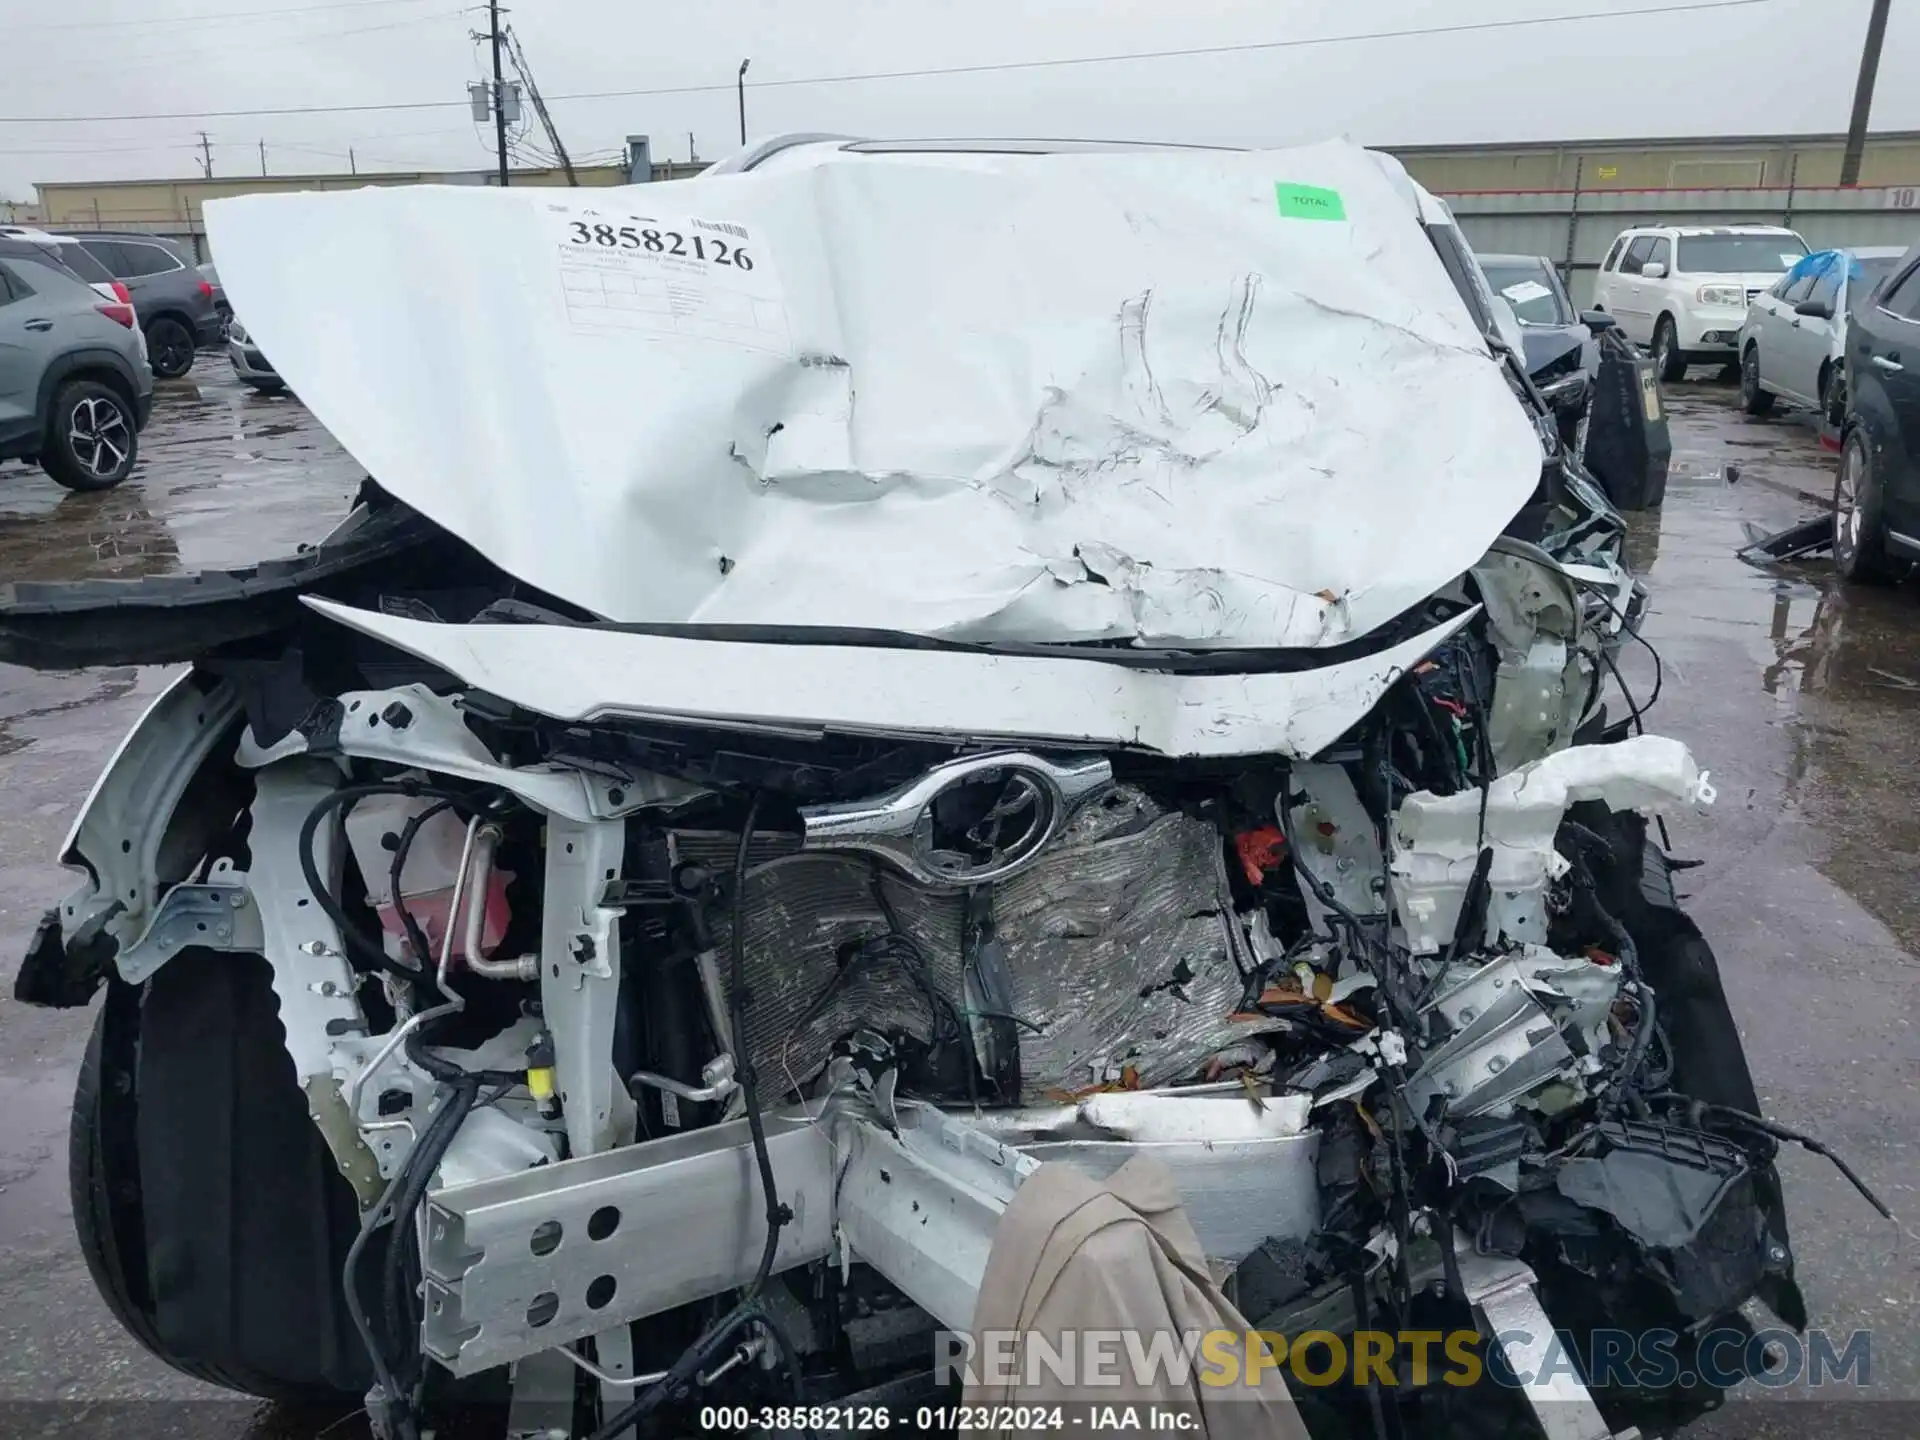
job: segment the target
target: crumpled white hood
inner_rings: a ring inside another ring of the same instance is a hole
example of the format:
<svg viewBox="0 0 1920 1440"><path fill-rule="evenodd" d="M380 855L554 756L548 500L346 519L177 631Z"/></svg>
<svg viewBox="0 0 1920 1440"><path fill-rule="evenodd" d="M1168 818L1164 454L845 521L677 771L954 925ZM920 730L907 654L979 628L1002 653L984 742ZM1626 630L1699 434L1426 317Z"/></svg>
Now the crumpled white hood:
<svg viewBox="0 0 1920 1440"><path fill-rule="evenodd" d="M612 620L885 628L970 640L1068 641L1109 638L1230 647L1330 645L1362 636L1474 564L1537 483L1539 445L1399 189L1357 146L1335 143L1287 151L931 158L834 154L815 167L591 191L418 187L234 198L207 205L208 232L236 313L303 401L380 483L523 580Z"/></svg>

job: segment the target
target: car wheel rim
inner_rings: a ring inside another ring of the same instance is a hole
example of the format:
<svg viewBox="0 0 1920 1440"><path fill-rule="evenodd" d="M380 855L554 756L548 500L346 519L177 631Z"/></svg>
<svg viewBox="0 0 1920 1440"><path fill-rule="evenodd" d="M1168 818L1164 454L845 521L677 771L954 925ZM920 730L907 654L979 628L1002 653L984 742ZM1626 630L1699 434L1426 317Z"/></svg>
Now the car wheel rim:
<svg viewBox="0 0 1920 1440"><path fill-rule="evenodd" d="M1856 443L1849 443L1843 452L1836 483L1835 510L1835 544L1838 558L1844 559L1852 555L1857 548L1862 527L1859 478L1859 458Z"/></svg>
<svg viewBox="0 0 1920 1440"><path fill-rule="evenodd" d="M1758 397L1758 376L1757 353L1750 349L1743 358L1742 367L1742 383L1745 396L1749 401Z"/></svg>
<svg viewBox="0 0 1920 1440"><path fill-rule="evenodd" d="M1655 353L1656 359L1663 368L1668 364L1671 350L1671 332L1663 327L1656 337Z"/></svg>
<svg viewBox="0 0 1920 1440"><path fill-rule="evenodd" d="M153 347L160 361L161 368L168 371L176 369L189 350L183 333L178 326L161 326Z"/></svg>
<svg viewBox="0 0 1920 1440"><path fill-rule="evenodd" d="M115 475L125 463L131 451L131 433L124 413L117 403L97 397L89 397L76 403L69 417L68 441L75 458L92 479L107 479Z"/></svg>

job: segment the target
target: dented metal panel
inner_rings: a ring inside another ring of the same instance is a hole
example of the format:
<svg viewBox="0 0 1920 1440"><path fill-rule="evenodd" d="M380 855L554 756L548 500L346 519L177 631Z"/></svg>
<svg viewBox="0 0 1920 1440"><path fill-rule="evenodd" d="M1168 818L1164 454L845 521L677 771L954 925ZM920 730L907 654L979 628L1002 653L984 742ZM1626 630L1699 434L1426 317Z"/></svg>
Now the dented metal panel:
<svg viewBox="0 0 1920 1440"><path fill-rule="evenodd" d="M1369 711L1397 678L1480 613L1476 607L1376 654L1310 670L1266 673L1182 674L1138 669L1081 658L850 646L762 644L531 624L439 624L311 600L319 613L440 666L473 687L542 715L571 720L654 718L773 728L787 734L811 731L962 738L976 744L1006 742L1155 751L1173 756L1284 754L1304 758L1317 754Z"/></svg>
<svg viewBox="0 0 1920 1440"><path fill-rule="evenodd" d="M1467 569L1536 485L1541 455L1533 432L1419 223L1419 201L1358 146L1333 142L1286 151L973 156L963 165L909 155L824 155L813 166L574 194L434 187L243 197L210 203L207 224L231 295L293 389L380 483L516 576L614 621L872 627L966 640L1122 640L1229 647L1321 647L1366 635ZM349 294L317 293L304 277L350 254L358 281Z"/></svg>

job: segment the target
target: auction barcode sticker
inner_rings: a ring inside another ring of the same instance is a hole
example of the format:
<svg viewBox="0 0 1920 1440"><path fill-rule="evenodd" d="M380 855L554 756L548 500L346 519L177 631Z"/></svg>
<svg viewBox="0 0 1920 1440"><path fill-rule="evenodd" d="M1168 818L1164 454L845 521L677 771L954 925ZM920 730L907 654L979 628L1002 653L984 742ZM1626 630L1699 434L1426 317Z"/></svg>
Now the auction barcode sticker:
<svg viewBox="0 0 1920 1440"><path fill-rule="evenodd" d="M711 341L782 354L791 353L792 345L784 296L772 258L752 228L739 222L663 212L630 213L608 208L550 205L547 220L557 262L568 319L574 330L598 332L619 331Z"/></svg>

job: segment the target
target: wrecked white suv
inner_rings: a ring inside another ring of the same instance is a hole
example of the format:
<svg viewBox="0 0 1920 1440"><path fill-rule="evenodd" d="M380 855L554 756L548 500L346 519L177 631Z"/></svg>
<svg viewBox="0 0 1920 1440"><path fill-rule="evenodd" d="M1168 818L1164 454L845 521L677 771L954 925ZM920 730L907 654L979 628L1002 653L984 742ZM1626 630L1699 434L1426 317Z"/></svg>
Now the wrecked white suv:
<svg viewBox="0 0 1920 1440"><path fill-rule="evenodd" d="M81 883L48 918L20 975L22 999L76 1005L105 992L76 1107L76 1223L103 1295L142 1342L185 1371L257 1394L362 1393L384 1433L411 1437L476 1379L512 1365L515 1409L546 1403L581 1433L667 1435L792 1401L950 1417L958 1385L931 1368L935 1332L973 1325L1001 1219L1046 1167L1161 1167L1236 1318L1281 1333L1480 1329L1522 1385L1321 1385L1297 1398L1313 1434L1607 1434L1679 1425L1720 1393L1675 1381L1601 1390L1521 1364L1519 1332L1671 1331L1681 1352L1755 1298L1803 1326L1774 1154L1707 943L1680 908L1643 812L1709 803L1712 785L1685 747L1608 715L1601 688L1644 597L1620 563L1620 530L1496 333L1486 284L1445 212L1392 162L1341 143L1266 153L779 143L699 180L584 193L418 188L230 199L207 207L228 288L293 388L378 481L338 532L302 555L219 575L0 590L0 657L30 664L190 661L109 763L62 852ZM364 269L352 296L317 298L302 276L347 249Z"/></svg>

